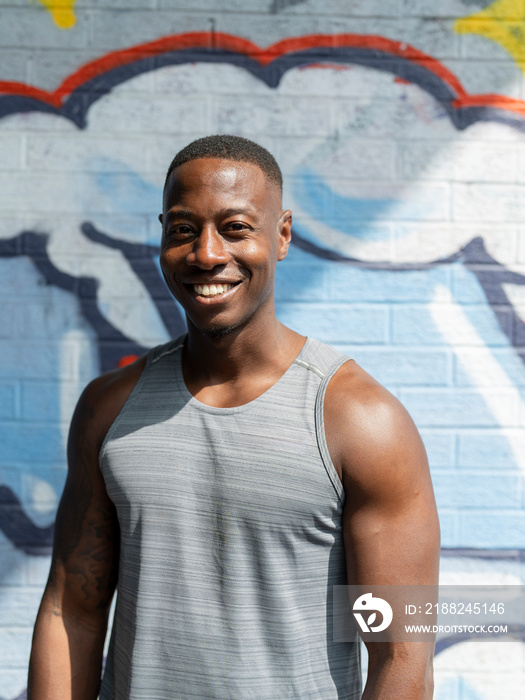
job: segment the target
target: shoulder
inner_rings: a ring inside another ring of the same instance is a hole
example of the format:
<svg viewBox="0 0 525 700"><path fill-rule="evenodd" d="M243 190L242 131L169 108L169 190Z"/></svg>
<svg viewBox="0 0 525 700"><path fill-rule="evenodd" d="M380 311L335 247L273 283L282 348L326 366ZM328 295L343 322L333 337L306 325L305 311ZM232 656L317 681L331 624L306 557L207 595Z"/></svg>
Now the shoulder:
<svg viewBox="0 0 525 700"><path fill-rule="evenodd" d="M411 417L399 400L361 368L358 364L351 360L341 366L330 380L326 391L324 403L325 430L329 451L335 466L346 488L349 484L367 489L385 489L402 482L404 476L408 479L414 477L415 472L428 472L428 464L422 441Z"/></svg>
<svg viewBox="0 0 525 700"><path fill-rule="evenodd" d="M109 408L108 404L119 404L126 400L136 384L142 373L147 361L147 354L139 358L132 363L123 367L113 370L101 375L90 382L86 387L83 393L82 398L87 404L101 408Z"/></svg>
<svg viewBox="0 0 525 700"><path fill-rule="evenodd" d="M146 365L148 355L144 355L131 364L106 373L91 381L84 390L78 402L71 425L71 437L76 438L86 438L98 452L107 432L132 392L140 377Z"/></svg>

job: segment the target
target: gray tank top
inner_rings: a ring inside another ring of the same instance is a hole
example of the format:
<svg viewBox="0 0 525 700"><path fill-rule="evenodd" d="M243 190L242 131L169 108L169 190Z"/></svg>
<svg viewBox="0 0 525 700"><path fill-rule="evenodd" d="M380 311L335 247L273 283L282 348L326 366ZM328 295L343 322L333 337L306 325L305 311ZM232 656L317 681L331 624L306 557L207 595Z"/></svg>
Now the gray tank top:
<svg viewBox="0 0 525 700"><path fill-rule="evenodd" d="M323 425L323 400L328 380L347 358L342 353L310 338L287 371L269 390L248 404L227 409L204 405L189 393L183 380L181 358L184 337L150 351L142 376L109 431L101 449L100 462L109 495L117 507L121 531L120 569L117 602L108 658L100 695L101 700L165 700L194 698L220 700L356 700L362 696L358 642L333 642L332 605L333 586L347 584L342 532L343 488L328 454Z"/></svg>

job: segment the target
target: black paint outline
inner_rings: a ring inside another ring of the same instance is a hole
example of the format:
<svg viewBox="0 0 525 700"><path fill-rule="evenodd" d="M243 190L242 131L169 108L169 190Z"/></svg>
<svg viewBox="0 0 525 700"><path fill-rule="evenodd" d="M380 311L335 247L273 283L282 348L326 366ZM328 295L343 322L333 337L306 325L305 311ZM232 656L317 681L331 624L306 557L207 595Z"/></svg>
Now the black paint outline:
<svg viewBox="0 0 525 700"><path fill-rule="evenodd" d="M458 95L451 85L430 69L431 59L428 67L403 56L373 47L331 46L320 46L293 51L276 57L265 65L246 54L214 46L167 50L154 56L139 58L111 68L83 83L68 95L61 106L57 107L39 98L21 94L0 95L0 119L11 114L38 111L64 117L81 129L86 128L89 108L115 87L138 75L167 66L195 63L222 63L242 68L271 88L277 88L285 73L292 69L323 63L361 66L388 73L402 80L417 85L441 104L457 129L462 130L479 121L486 121L503 123L525 132L525 115L498 105L462 105L457 103Z"/></svg>

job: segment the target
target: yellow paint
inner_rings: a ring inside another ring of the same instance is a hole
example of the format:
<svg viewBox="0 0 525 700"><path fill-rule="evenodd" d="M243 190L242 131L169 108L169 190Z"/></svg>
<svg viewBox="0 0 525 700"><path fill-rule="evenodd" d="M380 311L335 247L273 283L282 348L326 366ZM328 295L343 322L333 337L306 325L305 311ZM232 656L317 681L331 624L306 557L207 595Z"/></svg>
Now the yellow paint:
<svg viewBox="0 0 525 700"><path fill-rule="evenodd" d="M513 58L524 73L525 71L525 21L525 0L497 0L481 11L456 21L454 25L454 30L459 33L465 33L477 34L500 44Z"/></svg>
<svg viewBox="0 0 525 700"><path fill-rule="evenodd" d="M454 27L455 31L459 33L469 33L478 34L500 44L513 58L525 74L525 0L497 0L483 10L470 16L456 21Z"/></svg>
<svg viewBox="0 0 525 700"><path fill-rule="evenodd" d="M76 21L75 13L73 8L76 0L38 0L50 13L56 25L61 29L70 29L75 25Z"/></svg>

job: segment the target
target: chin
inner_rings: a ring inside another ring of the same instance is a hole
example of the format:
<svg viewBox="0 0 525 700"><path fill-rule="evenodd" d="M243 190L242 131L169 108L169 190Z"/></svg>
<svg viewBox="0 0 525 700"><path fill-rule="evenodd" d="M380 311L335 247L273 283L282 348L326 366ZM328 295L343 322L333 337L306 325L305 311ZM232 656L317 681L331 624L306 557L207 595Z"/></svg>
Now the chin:
<svg viewBox="0 0 525 700"><path fill-rule="evenodd" d="M216 324L218 325L211 325L205 328L200 328L198 329L202 334L215 339L222 337L231 333L239 326L235 325L228 325L230 326Z"/></svg>

